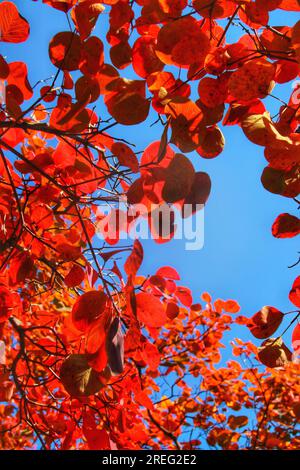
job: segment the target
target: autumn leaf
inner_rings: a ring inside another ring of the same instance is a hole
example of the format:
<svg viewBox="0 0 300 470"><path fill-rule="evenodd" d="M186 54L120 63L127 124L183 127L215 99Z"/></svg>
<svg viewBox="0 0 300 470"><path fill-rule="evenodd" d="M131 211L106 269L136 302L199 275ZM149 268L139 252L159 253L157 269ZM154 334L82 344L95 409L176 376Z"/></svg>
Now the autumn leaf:
<svg viewBox="0 0 300 470"><path fill-rule="evenodd" d="M127 276L131 276L134 277L139 269L142 263L144 254L143 253L143 248L139 240L135 240L134 243L133 248L131 253L127 259L124 265L125 273L126 271Z"/></svg>
<svg viewBox="0 0 300 470"><path fill-rule="evenodd" d="M78 31L80 35L82 40L86 39L91 33L96 24L99 14L103 12L104 7L100 1L96 0L88 0L75 5L71 12L71 16Z"/></svg>
<svg viewBox="0 0 300 470"><path fill-rule="evenodd" d="M81 295L76 301L73 307L72 312L72 320L76 328L82 331L86 331L89 326L96 320L98 320L108 307L109 305L109 300L106 294L102 291L98 291L92 290Z"/></svg>
<svg viewBox="0 0 300 470"><path fill-rule="evenodd" d="M103 386L98 377L98 375L88 364L86 356L82 354L72 354L62 364L60 372L60 378L67 392L73 397L89 396L98 392Z"/></svg>
<svg viewBox="0 0 300 470"><path fill-rule="evenodd" d="M65 277L64 281L65 281L66 286L70 288L75 287L81 284L85 278L85 274L83 269L81 266L74 264L71 269Z"/></svg>
<svg viewBox="0 0 300 470"><path fill-rule="evenodd" d="M209 50L209 41L208 37L201 29L198 23L193 17L187 16L176 21L168 23L162 27L158 35L156 53L159 59L166 64L186 67L191 64L202 61Z"/></svg>
<svg viewBox="0 0 300 470"><path fill-rule="evenodd" d="M300 276L298 276L295 280L293 284L292 288L289 294L289 298L292 303L297 307L300 307Z"/></svg>
<svg viewBox="0 0 300 470"><path fill-rule="evenodd" d="M156 328L160 327L164 325L166 321L166 314L162 304L158 298L150 294L145 292L141 292L136 295L137 317L140 322L148 326Z"/></svg>
<svg viewBox="0 0 300 470"><path fill-rule="evenodd" d="M300 352L300 324L298 323L295 327L292 334L292 346L296 354L299 354Z"/></svg>
<svg viewBox="0 0 300 470"><path fill-rule="evenodd" d="M150 102L145 97L145 84L143 81L122 79L122 81L117 81L110 87L115 90L105 96L105 103L109 112L116 121L124 125L133 125L144 121L148 115L150 106Z"/></svg>
<svg viewBox="0 0 300 470"><path fill-rule="evenodd" d="M149 75L155 72L161 71L164 66L163 62L157 57L156 52L156 40L152 36L144 35L137 39L133 46L132 55L132 64L135 71L140 77L145 78Z"/></svg>
<svg viewBox="0 0 300 470"><path fill-rule="evenodd" d="M63 70L71 71L78 70L81 58L81 44L80 37L74 33L70 32L60 32L54 36L50 42L49 47L49 55L52 62L57 68L61 68Z"/></svg>
<svg viewBox="0 0 300 470"><path fill-rule="evenodd" d="M251 318L247 326L255 337L261 339L267 338L273 334L277 330L281 323L283 319L283 313L273 307L265 306Z"/></svg>
<svg viewBox="0 0 300 470"><path fill-rule="evenodd" d="M14 3L5 1L0 4L0 41L4 42L19 43L26 41L29 36L30 28L28 23L20 14L17 8Z"/></svg>
<svg viewBox="0 0 300 470"><path fill-rule="evenodd" d="M4 322L10 317L8 316L14 315L19 307L19 300L18 295L13 293L9 289L2 285L0 285L0 323Z"/></svg>
<svg viewBox="0 0 300 470"><path fill-rule="evenodd" d="M279 238L290 238L296 236L300 233L300 219L292 215L286 213L284 214L280 214L275 221L272 227L272 233L274 237Z"/></svg>
<svg viewBox="0 0 300 470"><path fill-rule="evenodd" d="M173 203L182 199L188 195L192 187L194 177L195 173L194 168L192 164L184 155L180 154L176 154L167 169L166 174L166 179L164 187L163 186L162 196L165 201L169 203Z"/></svg>
<svg viewBox="0 0 300 470"><path fill-rule="evenodd" d="M273 368L281 367L288 363L292 358L292 354L289 349L288 349L280 338L271 338L264 341L261 346L258 350L258 357L261 362L268 367Z"/></svg>
<svg viewBox="0 0 300 470"><path fill-rule="evenodd" d="M228 84L229 92L238 100L246 102L258 98L264 98L270 93L273 87L273 81L275 74L275 68L273 64L263 59L258 59L247 62L238 70L231 75Z"/></svg>
<svg viewBox="0 0 300 470"><path fill-rule="evenodd" d="M246 416L238 416L230 415L228 418L228 423L229 427L233 430L246 426L248 423L248 417Z"/></svg>
<svg viewBox="0 0 300 470"><path fill-rule="evenodd" d="M131 148L127 145L123 143L119 142L113 144L111 150L113 154L117 157L120 164L120 165L128 167L135 173L137 173L139 168L139 163L137 158L135 154Z"/></svg>
<svg viewBox="0 0 300 470"><path fill-rule="evenodd" d="M100 429L97 425L94 417L91 411L86 411L83 416L83 421L82 428L83 434L87 441L90 450L104 450L111 449L110 441L108 432L104 429Z"/></svg>
<svg viewBox="0 0 300 470"><path fill-rule="evenodd" d="M168 266L164 266L164 267L159 268L156 273L157 276L160 276L164 278L175 280L180 280L180 277L177 271L172 267Z"/></svg>

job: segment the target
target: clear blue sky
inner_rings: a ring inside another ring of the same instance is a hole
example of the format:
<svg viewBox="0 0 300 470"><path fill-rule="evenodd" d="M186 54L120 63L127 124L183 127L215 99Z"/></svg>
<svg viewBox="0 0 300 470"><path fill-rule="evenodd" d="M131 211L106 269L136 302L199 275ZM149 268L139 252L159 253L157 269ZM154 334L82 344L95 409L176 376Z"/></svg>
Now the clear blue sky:
<svg viewBox="0 0 300 470"><path fill-rule="evenodd" d="M182 277L182 283L193 290L195 302L199 302L201 292L208 291L215 298L234 298L241 304L243 315L251 315L265 305L273 305L284 311L292 310L292 305L288 300L288 293L294 279L299 271L297 267L291 270L286 267L297 260L298 243L296 239L278 240L271 236L271 225L279 213L290 212L295 214L297 207L292 200L271 194L264 189L260 181L260 177L265 164L262 147L258 147L249 142L238 127L228 127L223 129L226 139L225 151L214 160L204 160L195 153L189 154L197 170L208 172L211 177L213 186L211 196L205 210L205 247L199 251L185 251L183 241L175 241L162 245L158 245L151 241L144 242L145 260L142 269L143 274L152 274L161 265L171 265L179 271ZM64 14L41 3L30 0L18 0L14 2L31 24L31 34L29 40L22 44L2 44L1 53L7 57L8 61L21 60L27 62L29 69L29 78L32 85L41 78L47 78L56 71L48 57L48 43L54 34L63 30L68 30L68 25ZM161 128L155 126L150 129L145 123L137 127L119 126L114 129L114 134L135 142L138 150L145 148L151 141L158 140L161 134ZM298 20L297 15L281 11L272 15L272 25L288 24L292 25ZM95 32L104 42L105 28L108 13L101 15ZM274 93L284 99L291 93L292 82L282 87L276 86ZM271 112L278 109L278 103L269 97L267 101ZM247 338L246 328L239 328L238 333L240 337ZM130 69L121 70L121 75L131 77ZM235 29L230 33L233 41L238 33ZM146 123L150 124L154 119L152 114ZM105 113L105 108L101 105L100 112Z"/></svg>

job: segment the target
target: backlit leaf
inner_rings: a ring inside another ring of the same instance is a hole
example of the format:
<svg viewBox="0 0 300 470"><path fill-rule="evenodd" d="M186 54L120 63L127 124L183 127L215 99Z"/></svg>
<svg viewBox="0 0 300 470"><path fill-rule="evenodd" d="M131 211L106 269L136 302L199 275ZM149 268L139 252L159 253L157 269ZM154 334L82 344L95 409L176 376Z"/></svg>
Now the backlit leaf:
<svg viewBox="0 0 300 470"><path fill-rule="evenodd" d="M263 339L267 338L273 334L277 330L281 323L283 319L283 313L273 307L265 306L258 312L252 317L247 325L251 332L256 338Z"/></svg>
<svg viewBox="0 0 300 470"><path fill-rule="evenodd" d="M5 42L16 43L20 43L26 41L29 35L30 30L28 22L21 16L15 4L11 2L5 2L0 3L0 41Z"/></svg>
<svg viewBox="0 0 300 470"><path fill-rule="evenodd" d="M189 193L192 187L194 179L195 172L192 164L184 155L180 154L176 154L167 169L166 175L166 179L164 187L163 186L162 196L165 201L169 203L173 203L182 199L186 197Z"/></svg>
<svg viewBox="0 0 300 470"><path fill-rule="evenodd" d="M137 315L138 320L148 326L156 328L164 325L166 321L166 314L162 304L158 298L148 293L143 292L136 295Z"/></svg>
<svg viewBox="0 0 300 470"><path fill-rule="evenodd" d="M106 294L102 291L97 291L93 290L85 293L78 298L75 303L72 310L72 320L77 329L84 331L96 320L100 318L108 306L108 298Z"/></svg>
<svg viewBox="0 0 300 470"><path fill-rule="evenodd" d="M98 377L98 373L93 370L88 364L86 356L83 354L72 354L62 364L60 371L60 378L67 392L73 397L85 397L96 394L103 386Z"/></svg>

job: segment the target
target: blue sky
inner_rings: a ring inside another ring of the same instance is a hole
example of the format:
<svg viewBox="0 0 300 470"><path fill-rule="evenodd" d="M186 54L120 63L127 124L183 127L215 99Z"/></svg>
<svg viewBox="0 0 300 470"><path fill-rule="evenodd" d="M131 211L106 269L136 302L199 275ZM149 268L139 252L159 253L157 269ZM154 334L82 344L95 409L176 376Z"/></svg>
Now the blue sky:
<svg viewBox="0 0 300 470"><path fill-rule="evenodd" d="M185 251L184 241L173 241L167 244L159 245L152 241L144 242L145 260L141 271L145 274L153 274L161 265L171 265L178 270L182 278L182 284L192 289L195 302L199 302L201 293L207 291L215 298L234 298L240 303L244 316L252 315L264 305L273 305L284 311L293 310L292 305L288 300L288 293L293 281L299 272L298 268L288 269L297 259L298 243L296 239L278 240L271 236L271 226L277 215L283 212L296 213L297 206L292 200L271 194L264 189L259 179L266 162L263 155L263 149L249 142L238 127L228 127L223 130L226 140L225 151L214 160L205 160L195 153L188 154L197 170L208 172L212 180L212 193L205 210L205 241L203 249L198 251ZM31 34L29 40L22 44L5 44L0 51L10 61L21 60L28 64L30 81L32 85L42 78L46 78L56 72L48 57L48 44L53 35L62 30L68 30L68 25L64 14L41 3L30 0L18 0L14 2L31 26ZM158 140L162 131L161 127L150 127L142 124L138 127L117 126L112 134L134 141L140 151L154 140ZM272 25L288 24L293 25L297 20L297 14L280 11L272 15ZM288 99L292 88L292 82L282 86L277 86L273 93L283 99ZM104 41L106 14L101 14L95 33ZM278 110L278 104L273 98L268 98L267 103L271 112ZM237 28L233 27L229 37L232 41L239 35ZM240 328L237 333L246 340L248 333L245 328ZM132 77L130 69L121 70L121 76ZM152 114L146 122L150 124L155 120Z"/></svg>

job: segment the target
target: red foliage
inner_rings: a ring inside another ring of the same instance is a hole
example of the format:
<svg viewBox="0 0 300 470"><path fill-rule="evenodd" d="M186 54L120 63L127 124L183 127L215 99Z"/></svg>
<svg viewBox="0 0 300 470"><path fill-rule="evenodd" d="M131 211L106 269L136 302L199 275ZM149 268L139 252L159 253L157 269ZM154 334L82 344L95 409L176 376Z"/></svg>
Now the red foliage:
<svg viewBox="0 0 300 470"><path fill-rule="evenodd" d="M250 141L263 148L267 165L262 174L262 185L270 192L297 201L300 190L299 86L294 88L287 104L279 97L280 108L273 118L264 99L298 76L300 59L300 21L292 27L271 25L272 10L300 11L297 0L213 1L192 0L192 11L186 0L136 0L137 9L130 0L44 0L51 21L51 7L69 16L70 30L56 32L49 44L49 65L55 70L53 77L31 86L27 63L0 56L0 76L4 92L0 112L0 445L2 449L142 449L192 449L210 446L220 449L299 449L299 356L300 278L295 279L288 298L297 309L284 313L274 307L264 307L249 319L239 314L240 306L235 300L213 299L204 292L201 305L187 286L179 285L180 275L172 266L163 266L147 277L138 275L144 258L143 245L136 239L132 245L112 247L142 221L147 221L155 241L165 243L176 234L175 206L186 218L208 202L212 186L208 173L196 170L186 154L196 150L199 158L212 159L222 153L226 141L220 126L239 126ZM17 44L28 39L29 25L12 2L0 3L0 40ZM259 346L236 339L232 343L232 357L225 364L220 351L233 325L247 326L254 337L265 341ZM282 212L273 223L272 232L276 238L289 238L300 234L299 217ZM149 120L159 127L158 140L143 149L126 139L126 126L142 125L135 132L145 134ZM281 337L293 325L292 353ZM235 43L229 43L232 24L242 33ZM292 315L279 337L272 337L288 315ZM96 31L99 15L107 30ZM170 217L166 228L162 223L162 212ZM192 213L185 215L184 206L190 204ZM122 72L131 65L130 79ZM113 207L119 201L124 207Z"/></svg>

